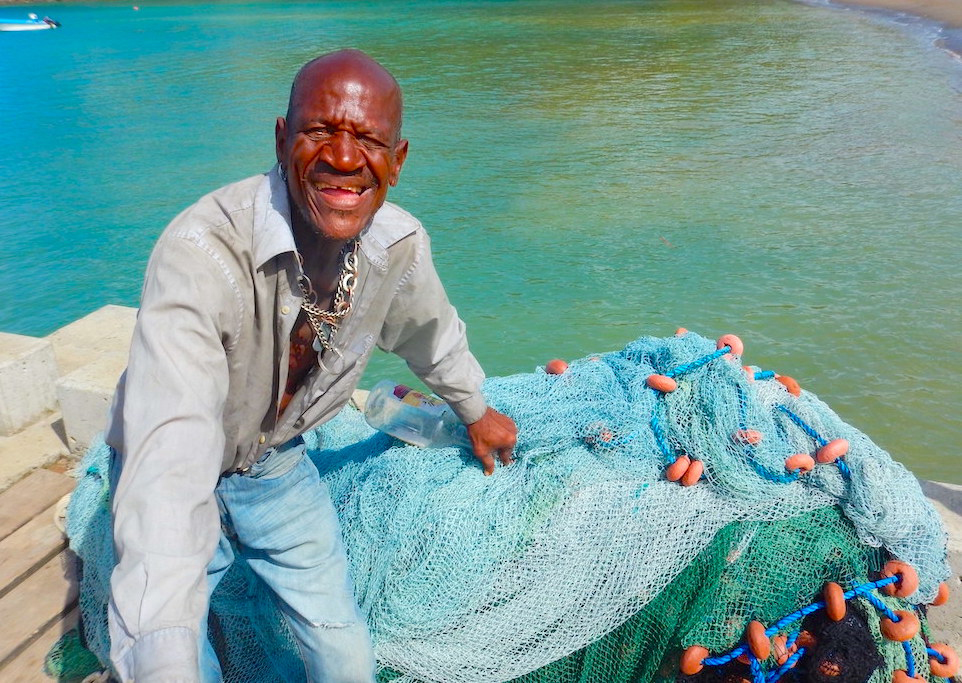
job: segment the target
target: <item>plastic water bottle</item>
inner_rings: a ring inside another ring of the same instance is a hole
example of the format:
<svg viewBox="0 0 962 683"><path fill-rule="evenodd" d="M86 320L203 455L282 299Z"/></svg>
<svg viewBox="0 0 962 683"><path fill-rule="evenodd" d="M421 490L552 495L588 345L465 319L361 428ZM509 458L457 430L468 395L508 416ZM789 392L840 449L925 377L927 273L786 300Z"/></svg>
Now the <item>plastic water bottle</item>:
<svg viewBox="0 0 962 683"><path fill-rule="evenodd" d="M422 448L456 446L472 450L466 428L447 403L439 398L425 394L389 380L385 380L377 384L371 391L365 404L364 417L370 426L408 443Z"/></svg>

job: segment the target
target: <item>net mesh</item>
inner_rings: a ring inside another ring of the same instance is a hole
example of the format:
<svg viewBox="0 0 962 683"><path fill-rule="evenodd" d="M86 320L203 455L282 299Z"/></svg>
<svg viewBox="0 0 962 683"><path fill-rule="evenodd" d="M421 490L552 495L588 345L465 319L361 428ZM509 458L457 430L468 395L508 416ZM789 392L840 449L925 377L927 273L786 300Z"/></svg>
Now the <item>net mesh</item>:
<svg viewBox="0 0 962 683"><path fill-rule="evenodd" d="M750 619L768 625L813 600L828 580L848 585L868 580L890 555L916 567L921 582L911 604L929 602L948 573L942 520L924 498L914 476L807 391L795 396L782 381L754 367L746 371L727 347L688 332L668 339L641 338L620 351L583 357L558 376L537 372L487 380L484 391L491 405L514 418L520 429L515 464L485 478L473 457L456 449L417 450L369 428L358 411L348 410L304 438L339 513L359 603L370 625L382 680L464 682L635 681L675 679L681 650L696 643L719 653L739 643ZM298 680L302 673L291 639L265 585L238 560L213 595L210 632L228 681ZM83 562L81 606L86 646L106 663L109 649L105 608L113 563L107 481L108 449L102 443L89 451L67 516L71 545ZM878 683L906 664L903 648L880 637L875 607L866 605L863 628L882 663L869 675ZM786 457L811 453L838 438L850 442L844 460L816 465L811 472L786 470ZM683 456L705 467L696 486L665 480L665 468ZM655 391L647 382L652 373L673 378L674 391ZM928 672L921 635L914 646L921 674Z"/></svg>

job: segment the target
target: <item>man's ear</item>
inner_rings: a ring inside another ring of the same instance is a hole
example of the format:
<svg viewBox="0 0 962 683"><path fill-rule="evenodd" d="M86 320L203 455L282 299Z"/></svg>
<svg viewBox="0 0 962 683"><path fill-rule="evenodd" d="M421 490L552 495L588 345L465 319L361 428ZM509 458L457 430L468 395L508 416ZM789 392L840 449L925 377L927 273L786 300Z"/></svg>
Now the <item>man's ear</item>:
<svg viewBox="0 0 962 683"><path fill-rule="evenodd" d="M286 120L282 117L277 117L275 125L275 150L277 162L283 165L283 162L286 157Z"/></svg>
<svg viewBox="0 0 962 683"><path fill-rule="evenodd" d="M408 148L408 140L404 139L400 139L396 144L394 150L394 160L389 178L390 185L395 186L398 182L401 169L407 156Z"/></svg>

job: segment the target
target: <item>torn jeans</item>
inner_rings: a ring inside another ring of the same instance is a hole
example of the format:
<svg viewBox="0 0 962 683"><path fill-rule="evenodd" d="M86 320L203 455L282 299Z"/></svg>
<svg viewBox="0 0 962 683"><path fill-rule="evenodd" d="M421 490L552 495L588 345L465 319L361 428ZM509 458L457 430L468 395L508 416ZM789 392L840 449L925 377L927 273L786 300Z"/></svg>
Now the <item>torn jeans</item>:
<svg viewBox="0 0 962 683"><path fill-rule="evenodd" d="M235 549L269 587L298 644L307 680L328 683L371 683L375 674L373 651L367 624L358 610L336 513L326 484L321 482L316 467L307 455L302 437L297 437L269 451L248 469L221 477L215 491L222 522L221 540L207 571L209 596L232 563ZM206 624L200 624L200 658L201 680L207 683L221 680L220 666L206 635ZM227 536L234 539L233 548Z"/></svg>

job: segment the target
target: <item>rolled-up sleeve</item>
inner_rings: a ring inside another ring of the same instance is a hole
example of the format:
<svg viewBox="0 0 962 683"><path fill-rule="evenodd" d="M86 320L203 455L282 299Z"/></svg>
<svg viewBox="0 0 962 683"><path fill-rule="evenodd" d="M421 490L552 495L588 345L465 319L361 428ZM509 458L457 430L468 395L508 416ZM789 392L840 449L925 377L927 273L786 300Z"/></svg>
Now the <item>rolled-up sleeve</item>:
<svg viewBox="0 0 962 683"><path fill-rule="evenodd" d="M467 424L477 421L485 413L486 403L480 390L485 374L468 347L465 325L448 299L432 261L429 238L423 230L417 230L410 239L418 240L412 265L403 276L393 299L378 342L379 347L402 357L414 373L430 388L449 403L460 419Z"/></svg>
<svg viewBox="0 0 962 683"><path fill-rule="evenodd" d="M157 244L149 263L124 384L122 469L113 499L114 537L117 562L111 578L111 596L108 610L112 645L111 658L123 680L149 681L194 680L198 677L198 627L207 605L206 569L219 538L219 518L214 491L220 473L225 444L222 419L229 381L226 350L238 312L236 291L223 265L199 242L188 237L167 235Z"/></svg>

